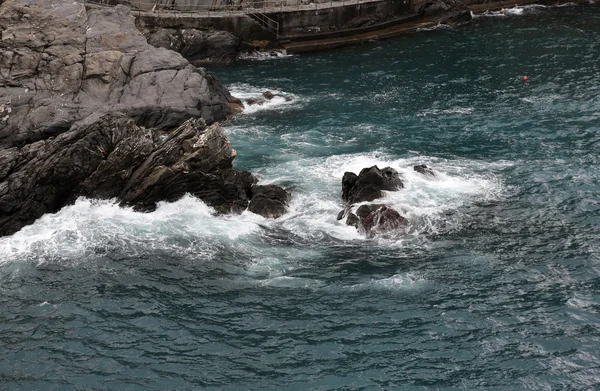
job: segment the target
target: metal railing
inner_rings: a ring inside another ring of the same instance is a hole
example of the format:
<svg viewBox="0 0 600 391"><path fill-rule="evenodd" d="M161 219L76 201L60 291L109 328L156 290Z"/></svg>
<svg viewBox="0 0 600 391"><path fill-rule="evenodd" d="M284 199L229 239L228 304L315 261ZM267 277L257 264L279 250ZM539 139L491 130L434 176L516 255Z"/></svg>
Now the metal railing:
<svg viewBox="0 0 600 391"><path fill-rule="evenodd" d="M279 38L279 23L275 20L269 17L262 13L248 13L248 15L256 21L265 29L274 33Z"/></svg>

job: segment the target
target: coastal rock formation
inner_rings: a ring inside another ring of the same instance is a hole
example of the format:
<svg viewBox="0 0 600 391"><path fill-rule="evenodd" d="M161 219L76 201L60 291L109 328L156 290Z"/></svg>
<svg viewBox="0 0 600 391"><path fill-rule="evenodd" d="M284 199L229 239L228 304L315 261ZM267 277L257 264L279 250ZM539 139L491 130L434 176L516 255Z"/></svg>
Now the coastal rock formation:
<svg viewBox="0 0 600 391"><path fill-rule="evenodd" d="M32 5L9 0L0 6L0 28L2 32L0 66L0 102L9 113L0 121L0 146L10 146L46 139L67 130L71 125L95 112L121 112L136 120L139 126L173 128L189 117L202 117L209 123L228 117L232 112L233 99L217 80L175 53L150 46L136 28L128 8L121 6L87 12L82 3L66 1L55 3L49 0L41 0Z"/></svg>
<svg viewBox="0 0 600 391"><path fill-rule="evenodd" d="M370 238L378 234L386 233L405 228L409 222L390 206L382 204L366 204L362 205L352 213L352 205L356 203L369 202L383 197L383 191L395 191L403 188L403 183L398 172L390 167L380 169L376 166L362 169L358 176L351 172L345 172L342 181L342 199L348 203L347 207L338 214L337 219L342 220L345 216L347 225L355 226L361 233Z"/></svg>
<svg viewBox="0 0 600 391"><path fill-rule="evenodd" d="M119 199L123 204L150 211L159 200L175 200L187 192L195 195L222 213L244 211L248 206L256 180L250 173L233 171L231 163L236 154L216 122L228 118L241 105L216 79L175 52L151 46L137 29L128 8L120 6L87 12L82 2L39 0L34 3L23 0L7 0L0 4L0 206L0 236L12 233L46 213L56 211L79 196Z"/></svg>
<svg viewBox="0 0 600 391"><path fill-rule="evenodd" d="M209 32L192 29L156 28L145 33L149 44L154 46L173 50L178 52L190 62L197 65L202 64L229 64L235 61L241 52L250 51L252 48L241 40L241 39L226 31L219 31Z"/></svg>
<svg viewBox="0 0 600 391"><path fill-rule="evenodd" d="M290 195L287 191L280 187L275 185L259 186L252 186L251 193L251 200L247 210L266 217L277 218L286 213Z"/></svg>
<svg viewBox="0 0 600 391"><path fill-rule="evenodd" d="M435 172L431 168L424 164L420 164L422 165L416 165L413 167L414 171L415 171L422 174L426 176L434 177L436 176Z"/></svg>
<svg viewBox="0 0 600 391"><path fill-rule="evenodd" d="M344 173L342 181L342 199L350 204L368 201L372 201L383 196L382 191L394 191L403 188L403 183L397 171L390 167L380 169L376 166L362 169L359 175L349 172Z"/></svg>
<svg viewBox="0 0 600 391"><path fill-rule="evenodd" d="M347 217L346 224L353 226L358 229L360 233L370 238L374 236L404 229L408 226L408 220L402 216L394 209L386 205L380 204L366 204L359 207L355 213L350 212Z"/></svg>

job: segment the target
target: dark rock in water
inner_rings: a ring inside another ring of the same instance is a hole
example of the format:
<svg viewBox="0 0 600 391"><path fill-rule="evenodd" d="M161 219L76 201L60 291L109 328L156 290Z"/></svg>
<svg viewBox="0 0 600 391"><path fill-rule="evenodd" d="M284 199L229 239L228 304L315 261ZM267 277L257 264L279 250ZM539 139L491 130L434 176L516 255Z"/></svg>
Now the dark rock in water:
<svg viewBox="0 0 600 391"><path fill-rule="evenodd" d="M357 228L361 233L370 238L382 234L388 234L402 230L408 226L408 220L402 216L394 209L386 205L380 204L366 204L360 206L355 213L349 212L347 215L346 224Z"/></svg>
<svg viewBox="0 0 600 391"><path fill-rule="evenodd" d="M248 208L256 179L249 173L236 171L231 167L235 152L216 121L227 119L240 104L214 77L195 67L175 52L150 46L134 26L134 19L126 7L103 8L87 12L83 4L78 2L41 0L32 3L25 0L8 0L0 3L0 105L3 115L0 121L0 236L13 233L48 212L55 212L78 197L113 198L142 210L152 210L159 200L173 201L188 193L198 197L221 213L240 212ZM270 216L280 212L258 208Z"/></svg>
<svg viewBox="0 0 600 391"><path fill-rule="evenodd" d="M268 100L270 100L274 98L276 96L270 91L265 91L264 93L263 91L263 96Z"/></svg>
<svg viewBox="0 0 600 391"><path fill-rule="evenodd" d="M408 226L408 221L395 210L384 204L365 204L358 207L355 213L350 212L350 205L361 202L369 202L382 197L384 191L393 191L403 188L403 183L398 172L390 167L380 169L376 166L365 168L357 175L351 172L345 172L342 181L342 197L349 205L336 216L339 221L346 216L346 224L355 227L369 238L377 234L386 233Z"/></svg>
<svg viewBox="0 0 600 391"><path fill-rule="evenodd" d="M383 197L382 191L394 191L403 188L403 184L397 171L390 167L387 167L380 170L376 165L372 167L363 169L358 176L350 172L345 173L342 180L342 199L350 204L361 202L370 201Z"/></svg>
<svg viewBox="0 0 600 391"><path fill-rule="evenodd" d="M371 238L376 235L390 233L408 227L408 220L402 216L395 210L386 206L381 206L361 220L362 226L366 235Z"/></svg>
<svg viewBox="0 0 600 391"><path fill-rule="evenodd" d="M190 62L197 65L204 64L229 64L237 60L239 53L252 49L249 45L245 44L241 39L226 31L221 31L209 32L193 29L154 28L144 34L147 38L150 45L177 51Z"/></svg>
<svg viewBox="0 0 600 391"><path fill-rule="evenodd" d="M436 176L435 172L431 168L426 165L422 164L423 165L416 165L413 167L414 171L418 172L424 175L429 176L435 177Z"/></svg>
<svg viewBox="0 0 600 391"><path fill-rule="evenodd" d="M356 211L356 215L362 219L366 218L368 216L372 213L381 208L387 206L383 204L364 204L366 205L361 205Z"/></svg>
<svg viewBox="0 0 600 391"><path fill-rule="evenodd" d="M354 187L358 178L359 177L355 174L351 172L345 172L342 179L342 199L346 201L348 201L350 194L350 192Z"/></svg>
<svg viewBox="0 0 600 391"><path fill-rule="evenodd" d="M253 186L251 190L251 199L248 210L254 213L264 216L264 217L277 218L281 216L287 212L287 206L289 201L290 195L285 189L275 185L269 185L265 186Z"/></svg>
<svg viewBox="0 0 600 391"><path fill-rule="evenodd" d="M262 98L250 98L246 100L246 104L250 106L255 105L261 105L265 103L266 101Z"/></svg>

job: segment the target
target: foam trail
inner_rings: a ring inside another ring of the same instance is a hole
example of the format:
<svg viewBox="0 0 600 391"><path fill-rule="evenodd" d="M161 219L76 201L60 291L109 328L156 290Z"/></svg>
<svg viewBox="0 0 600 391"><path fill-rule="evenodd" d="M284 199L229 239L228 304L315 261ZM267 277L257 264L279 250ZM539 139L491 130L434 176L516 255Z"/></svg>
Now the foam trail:
<svg viewBox="0 0 600 391"><path fill-rule="evenodd" d="M443 232L449 229L460 229L467 217L460 209L481 200L500 199L504 190L502 181L491 173L499 163L510 166L511 162L491 163L477 161L441 159L423 156L400 158L377 152L301 159L286 162L261 170L261 183L292 183L294 187L288 213L277 220L270 220L246 211L240 215L215 216L213 210L194 197L187 196L176 202L159 204L157 210L151 213L140 213L128 208L119 207L115 202L82 199L54 214L48 214L11 236L0 238L1 262L28 258L43 259L55 258L76 259L99 256L116 250L120 253L134 256L153 251L164 251L184 257L211 259L218 255L219 248L227 248L244 258L247 266L243 272L273 278L285 275L294 256L272 243L288 243L300 246L298 261L318 258L320 251L310 253L307 248L360 244L366 240L357 230L336 219L338 212L345 207L340 196L342 175L347 171L358 173L361 169L375 165L381 167L390 166L400 173L404 181L404 188L396 192L388 192L380 202L391 205L410 221L409 231L396 237L379 237L375 239L378 246L410 247L423 249L427 241L425 234ZM436 171L437 177L431 178L415 172L412 167L417 164L426 164Z"/></svg>
<svg viewBox="0 0 600 391"><path fill-rule="evenodd" d="M260 61L280 59L286 58L293 57L293 55L289 54L284 50L278 51L262 52L264 51L256 51L241 53L239 59L243 60Z"/></svg>
<svg viewBox="0 0 600 391"><path fill-rule="evenodd" d="M258 87L243 83L238 83L227 86L232 95L241 100L244 105L244 114L253 114L261 111L288 109L294 107L298 107L298 103L302 101L298 96L290 93L284 92L276 88L268 87ZM268 100L264 98L263 93L266 91L270 91L275 95L272 99ZM253 100L257 102L253 104L249 104Z"/></svg>
<svg viewBox="0 0 600 391"><path fill-rule="evenodd" d="M151 213L142 213L118 206L114 201L96 201L83 198L53 214L46 214L32 224L11 236L0 238L0 253L3 261L21 259L29 257L50 258L54 257L79 258L116 249L123 253L133 256L145 251L162 250L183 254L191 252L209 257L215 254L214 243L219 242L229 243L245 238L260 229L257 222L263 219L249 212L240 216L220 218L213 216L213 210L195 197L187 196L174 203L159 203L157 210Z"/></svg>

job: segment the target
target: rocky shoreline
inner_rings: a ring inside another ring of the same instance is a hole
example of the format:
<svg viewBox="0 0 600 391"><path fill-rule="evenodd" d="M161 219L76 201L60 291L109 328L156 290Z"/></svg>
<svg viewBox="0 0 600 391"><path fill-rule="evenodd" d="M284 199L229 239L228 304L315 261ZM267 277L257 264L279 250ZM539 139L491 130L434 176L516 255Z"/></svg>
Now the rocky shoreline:
<svg viewBox="0 0 600 391"><path fill-rule="evenodd" d="M26 1L8 0L0 5L0 235L12 234L46 213L54 213L80 196L118 200L121 204L151 211L159 200L173 201L188 193L198 197L221 213L238 213L247 209L268 217L277 217L284 213L290 194L276 186L258 186L256 178L250 173L236 171L231 167L236 154L218 124L242 109L242 104L227 91L215 77L196 67L176 52L151 46L137 29L129 9L123 6L87 11L82 2L40 0L33 4Z"/></svg>

